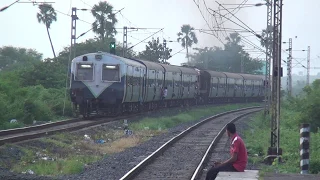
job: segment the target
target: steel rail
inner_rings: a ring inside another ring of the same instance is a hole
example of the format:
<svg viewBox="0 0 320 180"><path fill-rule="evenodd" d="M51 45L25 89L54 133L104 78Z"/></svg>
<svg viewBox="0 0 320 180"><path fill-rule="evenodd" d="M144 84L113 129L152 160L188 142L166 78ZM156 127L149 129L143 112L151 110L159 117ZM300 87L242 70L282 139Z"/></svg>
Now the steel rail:
<svg viewBox="0 0 320 180"><path fill-rule="evenodd" d="M135 117L140 115L142 114L135 114L131 115L118 117L99 120L97 120L90 122L73 126L71 127L59 128L59 126L80 122L76 119L72 119L67 122L66 121L59 123L60 122L54 123L50 123L43 125L45 126L38 125L40 126L33 126L29 128L24 128L14 129L10 131L7 131L7 135L5 132L0 136L0 146L4 145L6 143L11 143L32 139L47 136L52 135L59 132L68 132L82 129L87 127L91 127L97 125L111 122L123 119ZM49 131L43 131L43 130L47 128L51 128L53 127L57 127L57 129L47 130ZM9 135L13 135L14 136L4 137L2 136L7 136ZM44 132L35 132L37 131L42 131ZM28 134L23 134L23 133L27 133ZM82 122L85 120L81 120Z"/></svg>
<svg viewBox="0 0 320 180"><path fill-rule="evenodd" d="M166 149L179 140L187 134L201 125L211 120L228 114L242 111L247 110L259 108L259 109L263 107L260 106L253 106L255 107L244 108L230 111L218 114L205 119L188 128L172 138L168 141L143 160L128 172L123 176L119 179L122 180L126 180L134 178L137 174L153 160L166 150ZM254 112L249 112L251 113L246 113L245 115L252 113ZM243 115L240 116L243 117Z"/></svg>
<svg viewBox="0 0 320 180"><path fill-rule="evenodd" d="M225 132L227 124L219 131L218 135L213 139L213 140L210 144L204 155L192 176L191 179L192 180L198 179L200 174L201 174L201 169L202 171L203 167L207 161L209 157L209 156L213 149L222 137ZM244 114L241 115L233 119L228 123L230 123L234 122L248 115L254 113L258 111L261 111L262 109L255 111Z"/></svg>
<svg viewBox="0 0 320 180"><path fill-rule="evenodd" d="M80 118L76 118L72 119L68 119L60 121L55 122L51 122L43 124L28 127L18 128L11 129L5 130L1 130L0 132L0 136L10 135L14 134L27 132L39 129L40 128L48 128L60 125L63 125L79 121L84 121Z"/></svg>

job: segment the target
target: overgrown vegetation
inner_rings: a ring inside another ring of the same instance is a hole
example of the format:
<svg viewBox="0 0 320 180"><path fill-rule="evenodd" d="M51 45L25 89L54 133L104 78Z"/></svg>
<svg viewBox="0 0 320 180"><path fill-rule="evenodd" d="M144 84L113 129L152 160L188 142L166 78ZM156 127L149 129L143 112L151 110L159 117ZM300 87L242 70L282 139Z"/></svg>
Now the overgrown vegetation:
<svg viewBox="0 0 320 180"><path fill-rule="evenodd" d="M0 47L0 129L5 129L19 127L31 124L35 121L50 121L59 119L72 115L71 103L68 99L69 92L66 86L69 60L70 51L70 47L65 47L60 53L55 53L54 47L50 35L50 29L51 25L59 21L58 15L55 11L54 7L48 4L41 4L39 7L39 12L35 14L35 20L45 25L53 54L53 58L43 59L42 54L33 49L20 48L7 46ZM219 47L199 49L194 55L187 53L187 58L190 59L190 65L195 65L199 67L214 70L234 72L240 72L239 64L241 59L244 59L245 73L259 73L258 71L262 66L261 62L258 62L249 57L249 54L244 51L243 46L239 44L241 38L238 33L233 33L226 40L226 44L223 49ZM84 42L76 44L77 50L75 56L101 51L106 52L110 51L109 43L116 41L115 36L117 32L115 27L117 23L117 16L112 12L113 6L107 2L102 1L93 6L91 13L96 21L92 24L93 32L98 35L98 38L88 39ZM163 52L163 46L159 37L149 41L144 51L140 52L135 52L131 47L126 53L126 57L131 58L140 58L151 61L162 63L168 63L167 61L171 56L172 49L166 46L166 50ZM188 50L198 43L197 35L192 26L187 24L181 25L181 30L177 35L178 41ZM117 42L116 51L116 55L122 56L122 44ZM10 119L17 119L19 123L10 123ZM107 20L112 18L112 22Z"/></svg>
<svg viewBox="0 0 320 180"><path fill-rule="evenodd" d="M300 173L300 140L299 142L300 134L300 123L310 123L312 129L310 147L310 173L320 173L320 153L318 150L320 147L320 135L318 130L320 126L319 116L320 118L320 80L317 80L310 86L305 87L303 92L300 96L293 98L289 98L283 102L281 111L280 136L280 145L283 150L283 159L284 163L275 163L271 166L266 166L263 168L263 172L276 171L283 173ZM250 122L250 129L245 134L245 140L249 154L250 154L249 162L255 164L260 164L267 153L267 149L270 145L270 119L265 120L261 113Z"/></svg>
<svg viewBox="0 0 320 180"><path fill-rule="evenodd" d="M137 122L129 123L129 129L133 130L133 135L129 136L125 135L123 130L116 127L111 129L107 127L100 127L90 130L85 130L86 133L84 137L84 132L66 133L61 133L50 137L32 141L17 145L6 145L0 148L0 166L14 171L18 173L32 171L38 175L48 175L53 176L65 174L73 174L82 172L85 166L97 161L109 155L123 151L128 148L136 146L148 140L154 136L164 133L170 128L184 122L194 121L207 116L212 115L231 110L258 105L257 103L248 104L228 105L222 106L192 109L173 116L165 116L158 118L145 118ZM102 140L106 143L97 143L97 140Z"/></svg>
<svg viewBox="0 0 320 180"><path fill-rule="evenodd" d="M137 130L165 130L172 127L176 126L177 124L198 120L203 117L210 116L227 111L242 108L253 106L257 106L259 104L255 103L251 103L247 104L240 104L228 105L216 107L200 108L196 108L186 112L173 116L166 116L154 118L145 118L142 120L136 123L134 123L130 125L130 129Z"/></svg>

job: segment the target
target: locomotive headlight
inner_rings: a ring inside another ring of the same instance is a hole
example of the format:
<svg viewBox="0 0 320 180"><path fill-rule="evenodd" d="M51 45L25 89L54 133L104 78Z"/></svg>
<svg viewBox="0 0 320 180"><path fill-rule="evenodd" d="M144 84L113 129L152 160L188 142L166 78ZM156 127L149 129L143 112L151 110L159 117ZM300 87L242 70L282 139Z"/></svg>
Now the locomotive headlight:
<svg viewBox="0 0 320 180"><path fill-rule="evenodd" d="M110 65L106 65L105 68L108 69L116 69L117 67L118 66Z"/></svg>
<svg viewBox="0 0 320 180"><path fill-rule="evenodd" d="M83 64L79 67L84 68L91 68L93 66L91 65L87 65Z"/></svg>

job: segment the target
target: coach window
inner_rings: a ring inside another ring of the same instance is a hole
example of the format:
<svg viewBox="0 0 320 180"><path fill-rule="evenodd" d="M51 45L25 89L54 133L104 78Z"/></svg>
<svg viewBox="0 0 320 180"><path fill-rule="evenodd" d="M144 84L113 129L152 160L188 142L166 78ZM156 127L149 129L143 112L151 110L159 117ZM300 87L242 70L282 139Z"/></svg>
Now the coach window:
<svg viewBox="0 0 320 180"><path fill-rule="evenodd" d="M75 80L80 81L92 81L93 79L93 64L77 64L77 70Z"/></svg>
<svg viewBox="0 0 320 180"><path fill-rule="evenodd" d="M102 81L109 81L116 82L120 81L120 76L119 65L109 65L105 64L103 65L102 76Z"/></svg>

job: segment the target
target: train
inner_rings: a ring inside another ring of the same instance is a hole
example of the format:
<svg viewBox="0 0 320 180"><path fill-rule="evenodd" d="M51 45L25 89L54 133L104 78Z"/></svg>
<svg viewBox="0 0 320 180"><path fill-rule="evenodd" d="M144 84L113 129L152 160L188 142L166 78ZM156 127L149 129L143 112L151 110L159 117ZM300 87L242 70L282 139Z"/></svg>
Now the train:
<svg viewBox="0 0 320 180"><path fill-rule="evenodd" d="M154 110L161 108L167 108L179 106L191 106L201 104L207 104L229 102L262 102L264 98L265 88L265 77L262 75L244 74L214 71L187 66L178 66L159 63L145 60L121 57L105 52L100 51L95 53L88 53L74 58L71 63L70 90L70 96L73 107L77 114L85 117L89 117L93 115L111 115L116 116L123 113L133 113Z"/></svg>

